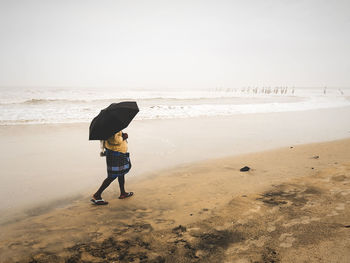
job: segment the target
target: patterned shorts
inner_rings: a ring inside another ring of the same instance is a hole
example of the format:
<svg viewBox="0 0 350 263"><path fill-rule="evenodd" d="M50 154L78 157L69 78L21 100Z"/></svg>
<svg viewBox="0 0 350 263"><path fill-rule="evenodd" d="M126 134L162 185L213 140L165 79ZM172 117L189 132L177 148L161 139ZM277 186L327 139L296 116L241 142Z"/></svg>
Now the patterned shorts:
<svg viewBox="0 0 350 263"><path fill-rule="evenodd" d="M115 178L119 176L127 174L131 168L131 164L130 160L129 153L123 153L114 151L107 149L106 150L106 155L107 169L108 177Z"/></svg>

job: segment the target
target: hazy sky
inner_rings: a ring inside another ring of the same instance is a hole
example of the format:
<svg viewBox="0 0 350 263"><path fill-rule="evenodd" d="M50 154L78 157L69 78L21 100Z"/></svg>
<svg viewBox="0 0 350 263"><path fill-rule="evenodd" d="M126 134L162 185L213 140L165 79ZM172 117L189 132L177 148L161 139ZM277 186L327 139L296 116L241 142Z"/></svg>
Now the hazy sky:
<svg viewBox="0 0 350 263"><path fill-rule="evenodd" d="M65 0L0 0L0 86L105 86L158 88L195 87L193 88L238 87L252 85L339 86L350 87L350 1L322 0L244 0L240 1L228 0L137 0L113 1Z"/></svg>

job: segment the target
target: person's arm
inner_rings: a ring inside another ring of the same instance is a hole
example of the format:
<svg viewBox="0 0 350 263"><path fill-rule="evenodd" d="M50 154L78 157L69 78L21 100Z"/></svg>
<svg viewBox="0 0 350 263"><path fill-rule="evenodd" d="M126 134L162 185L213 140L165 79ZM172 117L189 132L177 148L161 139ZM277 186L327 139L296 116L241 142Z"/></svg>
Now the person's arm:
<svg viewBox="0 0 350 263"><path fill-rule="evenodd" d="M100 150L101 148L100 155L101 157L105 156L105 141L104 140L100 140Z"/></svg>
<svg viewBox="0 0 350 263"><path fill-rule="evenodd" d="M103 153L105 147L104 146L105 141L104 140L100 140L100 148Z"/></svg>

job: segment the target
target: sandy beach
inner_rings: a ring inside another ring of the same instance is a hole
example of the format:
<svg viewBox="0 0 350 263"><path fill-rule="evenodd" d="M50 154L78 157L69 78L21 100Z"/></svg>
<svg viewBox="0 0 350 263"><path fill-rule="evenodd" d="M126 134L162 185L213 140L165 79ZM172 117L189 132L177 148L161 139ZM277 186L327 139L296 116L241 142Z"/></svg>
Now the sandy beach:
<svg viewBox="0 0 350 263"><path fill-rule="evenodd" d="M256 152L294 145L335 140L350 137L350 124L349 119L350 107L309 111L261 114L250 114L227 116L161 120L146 120L133 122L126 131L129 135L129 149L132 159L133 167L128 177L128 182L136 183L146 177L152 177L159 174L161 170L175 168L179 165ZM88 122L79 124L62 124L18 125L0 126L0 165L2 172L0 179L0 198L7 201L0 204L0 211L2 215L0 222L4 222L12 214L26 210L34 206L52 202L60 204L82 196L96 188L106 176L105 158L99 157L99 141L88 141Z"/></svg>
<svg viewBox="0 0 350 263"><path fill-rule="evenodd" d="M2 198L8 198L10 204L2 206L0 241L0 262L349 262L350 256L349 222L350 188L350 147L348 115L348 107L321 111L236 116L221 118L209 118L162 121L163 126L156 121L136 122L128 130L130 137L130 151L133 155L133 170L127 178L126 190L135 191L135 196L127 200L119 200L116 182L102 196L111 203L106 207L96 207L89 203L89 197L105 176L105 159L98 157L98 144L86 142L86 124L62 125L5 126L1 128L2 152L2 169L8 176L2 178ZM238 171L245 165L252 169L246 173ZM180 132L175 128L179 126L188 128ZM25 166L16 166L19 158ZM324 116L312 122L313 116ZM14 147L21 141L20 151ZM220 130L220 135L211 140Z"/></svg>
<svg viewBox="0 0 350 263"><path fill-rule="evenodd" d="M84 1L37 1L0 1L0 186L0 263L312 263L350 263L350 46L349 19L350 1L195 1Z"/></svg>
<svg viewBox="0 0 350 263"><path fill-rule="evenodd" d="M165 170L159 175L128 185L137 194L130 200L118 200L115 191L108 191L106 197L111 203L105 207L96 207L86 202L87 196L61 208L28 211L27 217L12 223L3 224L0 239L0 248L1 262L348 262L350 258L350 240L349 235L350 219L350 139L330 142L286 147L275 150L184 165L175 169ZM249 172L240 172L239 168L246 165L252 168Z"/></svg>

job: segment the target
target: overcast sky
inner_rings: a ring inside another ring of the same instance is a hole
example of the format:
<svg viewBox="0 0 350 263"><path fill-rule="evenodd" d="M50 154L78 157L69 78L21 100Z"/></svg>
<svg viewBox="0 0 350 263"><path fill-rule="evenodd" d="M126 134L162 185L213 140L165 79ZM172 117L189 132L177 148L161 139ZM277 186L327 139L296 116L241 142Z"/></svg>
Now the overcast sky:
<svg viewBox="0 0 350 263"><path fill-rule="evenodd" d="M230 88L256 85L323 86L350 87L350 1L322 0L244 0L240 1L228 0L137 0L113 1L65 0L0 0L0 86L105 86L157 88L210 88L221 87Z"/></svg>

